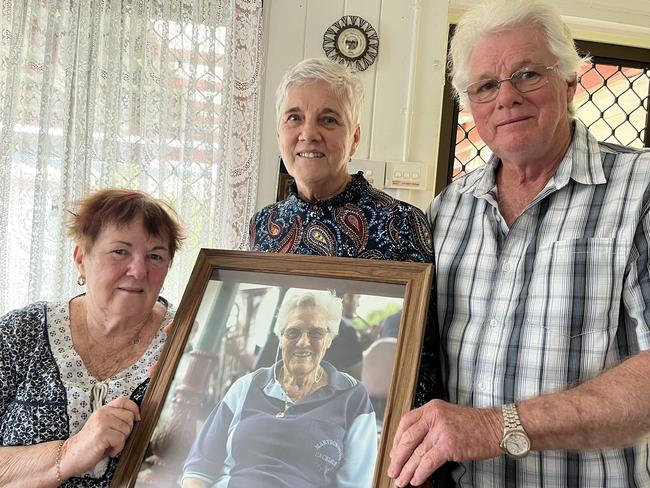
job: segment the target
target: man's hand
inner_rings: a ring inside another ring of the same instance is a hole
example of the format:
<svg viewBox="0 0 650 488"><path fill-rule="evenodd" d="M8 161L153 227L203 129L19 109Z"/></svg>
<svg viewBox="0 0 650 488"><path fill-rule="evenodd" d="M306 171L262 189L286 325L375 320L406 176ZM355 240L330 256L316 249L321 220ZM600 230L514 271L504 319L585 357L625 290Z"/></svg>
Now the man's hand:
<svg viewBox="0 0 650 488"><path fill-rule="evenodd" d="M388 475L396 480L396 486L403 487L409 484L416 486L422 484L438 468L447 461L460 461L484 459L498 456L503 454L499 446L503 430L500 409L478 409L460 406L439 400L434 400L410 412L402 418L398 427L390 454L391 458Z"/></svg>

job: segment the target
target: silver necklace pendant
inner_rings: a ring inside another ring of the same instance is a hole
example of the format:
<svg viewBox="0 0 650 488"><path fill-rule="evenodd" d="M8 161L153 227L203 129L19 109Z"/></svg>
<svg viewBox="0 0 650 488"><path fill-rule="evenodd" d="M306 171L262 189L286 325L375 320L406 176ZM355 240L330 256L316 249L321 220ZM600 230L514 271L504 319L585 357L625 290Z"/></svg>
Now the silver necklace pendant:
<svg viewBox="0 0 650 488"><path fill-rule="evenodd" d="M285 416L285 412L281 411L275 414L276 418L283 418Z"/></svg>

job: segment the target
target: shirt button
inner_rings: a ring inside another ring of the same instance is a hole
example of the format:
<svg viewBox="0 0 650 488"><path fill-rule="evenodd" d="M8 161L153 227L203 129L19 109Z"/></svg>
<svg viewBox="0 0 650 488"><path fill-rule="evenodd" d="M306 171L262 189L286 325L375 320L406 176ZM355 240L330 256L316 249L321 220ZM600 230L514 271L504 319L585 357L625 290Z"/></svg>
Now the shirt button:
<svg viewBox="0 0 650 488"><path fill-rule="evenodd" d="M478 383L478 387L481 392L485 392L487 389L487 383L483 381L482 381Z"/></svg>
<svg viewBox="0 0 650 488"><path fill-rule="evenodd" d="M490 326L492 327L496 327L500 324L499 323L496 319L491 319L489 323Z"/></svg>
<svg viewBox="0 0 650 488"><path fill-rule="evenodd" d="M511 266L510 262L505 262L503 266L503 270L504 272L508 272L512 271L512 264Z"/></svg>

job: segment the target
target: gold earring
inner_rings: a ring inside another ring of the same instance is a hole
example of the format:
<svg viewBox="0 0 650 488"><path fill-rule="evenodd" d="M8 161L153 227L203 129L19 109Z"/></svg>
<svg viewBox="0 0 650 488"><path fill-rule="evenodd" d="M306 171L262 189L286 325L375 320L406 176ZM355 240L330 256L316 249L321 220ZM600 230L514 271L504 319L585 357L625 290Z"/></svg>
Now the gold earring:
<svg viewBox="0 0 650 488"><path fill-rule="evenodd" d="M76 281L79 286L83 286L86 284L86 280L84 276L80 275L79 276Z"/></svg>

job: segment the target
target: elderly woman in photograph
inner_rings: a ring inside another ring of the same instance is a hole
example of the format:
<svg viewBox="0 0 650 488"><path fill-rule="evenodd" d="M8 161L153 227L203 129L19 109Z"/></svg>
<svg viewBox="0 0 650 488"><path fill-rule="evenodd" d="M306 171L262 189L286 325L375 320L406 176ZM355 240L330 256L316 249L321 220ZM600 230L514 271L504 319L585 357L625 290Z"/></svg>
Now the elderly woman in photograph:
<svg viewBox="0 0 650 488"><path fill-rule="evenodd" d="M284 165L293 179L286 200L266 206L252 217L250 225L250 248L254 251L422 262L433 263L433 252L429 224L421 210L372 187L360 172L354 175L349 174L348 163L356 151L361 138L360 119L364 96L363 84L358 75L345 66L323 57L302 60L286 72L276 91L277 141ZM434 325L430 324L425 335L417 397L417 404L439 397L436 360L438 341ZM341 347L339 339L332 346L333 353ZM360 344L357 356L361 357Z"/></svg>
<svg viewBox="0 0 650 488"><path fill-rule="evenodd" d="M351 376L341 372L322 359L338 331L342 313L341 300L328 291L293 290L287 293L278 313L275 330L280 342L279 359L272 367L259 369L242 377L235 382L206 421L190 452L184 468L183 487L338 487L362 488L371 486L377 451L377 431L375 415L365 388Z"/></svg>
<svg viewBox="0 0 650 488"><path fill-rule="evenodd" d="M79 273L78 284L86 287L86 292L69 300L38 302L8 313L0 319L0 447L0 486L56 487L105 487L109 485L120 452L136 421L140 418L138 406L148 382L148 370L158 358L165 339L163 328L172 321L173 310L169 303L158 295L183 236L175 212L166 204L140 191L116 189L106 189L94 193L75 204L68 222L68 233L75 243L73 257Z"/></svg>

